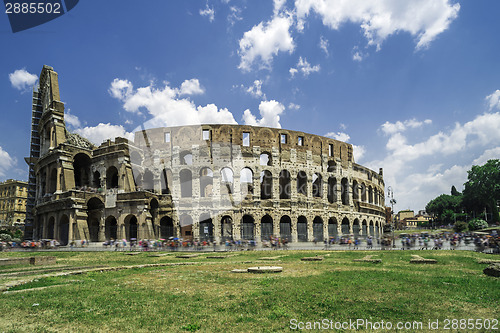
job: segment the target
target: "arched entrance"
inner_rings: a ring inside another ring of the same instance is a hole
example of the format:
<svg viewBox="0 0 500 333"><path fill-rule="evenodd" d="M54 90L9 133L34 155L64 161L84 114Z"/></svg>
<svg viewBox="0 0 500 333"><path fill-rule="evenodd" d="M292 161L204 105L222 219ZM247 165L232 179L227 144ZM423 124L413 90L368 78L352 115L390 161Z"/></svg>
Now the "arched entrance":
<svg viewBox="0 0 500 333"><path fill-rule="evenodd" d="M172 218L168 217L169 216L165 216L161 218L160 223L160 237L163 239L169 239L170 237L174 237L174 227Z"/></svg>
<svg viewBox="0 0 500 333"><path fill-rule="evenodd" d="M191 216L187 214L183 214L180 218L181 236L184 240L191 240L193 235L192 233L193 229L192 230L193 225L193 221Z"/></svg>
<svg viewBox="0 0 500 333"><path fill-rule="evenodd" d="M304 216L299 216L297 222L297 231L298 241L301 242L306 242L308 241L308 237L307 218Z"/></svg>
<svg viewBox="0 0 500 333"><path fill-rule="evenodd" d="M221 220L221 237L222 241L231 241L233 238L233 225L232 218L228 216L224 216Z"/></svg>
<svg viewBox="0 0 500 333"><path fill-rule="evenodd" d="M252 216L248 215L244 215L242 220L241 233L241 238L244 240L253 240L254 238L254 228L255 230L254 223L254 219Z"/></svg>
<svg viewBox="0 0 500 333"><path fill-rule="evenodd" d="M270 239L273 235L273 221L270 215L264 215L261 220L261 240L270 240Z"/></svg>
<svg viewBox="0 0 500 333"><path fill-rule="evenodd" d="M317 241L323 241L324 237L323 226L323 220L318 216L316 216L313 221L313 236L316 242Z"/></svg>
<svg viewBox="0 0 500 333"><path fill-rule="evenodd" d="M138 223L137 219L135 215L128 215L125 219L125 228L126 238L130 241L136 241L138 236Z"/></svg>
<svg viewBox="0 0 500 333"><path fill-rule="evenodd" d="M342 220L341 228L341 231L342 235L349 235L350 233L349 225L349 221L347 217L343 217L345 218Z"/></svg>
<svg viewBox="0 0 500 333"><path fill-rule="evenodd" d="M105 238L108 240L112 240L110 239L116 240L117 238L117 221L115 217L113 216L108 216L105 221Z"/></svg>
<svg viewBox="0 0 500 333"><path fill-rule="evenodd" d="M289 216L285 215L281 217L280 222L280 237L282 240L286 240L291 241L291 220Z"/></svg>
<svg viewBox="0 0 500 333"><path fill-rule="evenodd" d="M203 215L200 217L200 221L199 228L200 228L199 233L199 237L201 241L208 241L212 242L213 240L213 224L212 220L209 215Z"/></svg>
<svg viewBox="0 0 500 333"><path fill-rule="evenodd" d="M101 218L104 207L104 203L97 197L92 197L94 198L89 199L87 203L87 224L89 233L86 238L91 242L95 242L100 241L99 237L100 223Z"/></svg>
<svg viewBox="0 0 500 333"><path fill-rule="evenodd" d="M330 217L328 223L328 233L330 238L333 237L336 239L338 236L338 223L336 219L334 217Z"/></svg>
<svg viewBox="0 0 500 333"><path fill-rule="evenodd" d="M63 215L60 220L59 223L59 240L60 244L64 246L68 244L69 236L69 219L67 215Z"/></svg>

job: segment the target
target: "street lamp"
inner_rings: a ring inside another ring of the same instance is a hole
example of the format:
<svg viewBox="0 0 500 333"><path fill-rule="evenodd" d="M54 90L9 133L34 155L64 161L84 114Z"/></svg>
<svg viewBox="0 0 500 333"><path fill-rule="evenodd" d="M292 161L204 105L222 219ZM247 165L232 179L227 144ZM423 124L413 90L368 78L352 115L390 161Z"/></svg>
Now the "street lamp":
<svg viewBox="0 0 500 333"><path fill-rule="evenodd" d="M388 197L390 198L391 210L391 219L393 223L392 230L393 248L395 248L396 247L395 242L394 230L395 228L395 219L393 218L394 210L394 205L396 204L396 200L393 197L394 192L393 191L391 186L389 186L388 189Z"/></svg>

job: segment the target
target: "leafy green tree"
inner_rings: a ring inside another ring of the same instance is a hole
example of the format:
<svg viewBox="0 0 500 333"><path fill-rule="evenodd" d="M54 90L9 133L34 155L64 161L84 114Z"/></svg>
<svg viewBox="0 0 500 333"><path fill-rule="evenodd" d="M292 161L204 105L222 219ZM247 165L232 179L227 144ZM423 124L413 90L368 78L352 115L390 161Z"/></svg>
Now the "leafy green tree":
<svg viewBox="0 0 500 333"><path fill-rule="evenodd" d="M468 231L468 224L466 222L462 221L457 221L454 225L453 229L454 229L455 232L461 232Z"/></svg>
<svg viewBox="0 0 500 333"><path fill-rule="evenodd" d="M492 218L494 222L499 222L499 217L497 203L500 199L500 160L496 159L492 159L482 166L473 166L468 172L468 181L463 185L465 186L463 194L464 203L469 210L479 213L483 211L487 207L492 214Z"/></svg>
<svg viewBox="0 0 500 333"><path fill-rule="evenodd" d="M443 194L430 201L426 206L426 210L428 214L433 214L438 222L448 224L453 224L461 212L462 210L462 195L457 196Z"/></svg>
<svg viewBox="0 0 500 333"><path fill-rule="evenodd" d="M462 195L461 193L457 191L456 187L453 185L451 189L451 195L454 196L458 196Z"/></svg>

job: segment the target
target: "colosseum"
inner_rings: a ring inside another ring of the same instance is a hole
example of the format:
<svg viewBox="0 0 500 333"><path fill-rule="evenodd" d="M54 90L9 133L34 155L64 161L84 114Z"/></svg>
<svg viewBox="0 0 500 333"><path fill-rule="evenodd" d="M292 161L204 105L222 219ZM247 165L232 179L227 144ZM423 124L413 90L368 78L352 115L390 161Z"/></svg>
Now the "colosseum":
<svg viewBox="0 0 500 333"><path fill-rule="evenodd" d="M375 172L354 162L352 145L329 138L290 130L239 125L215 124L148 129L136 132L133 142L121 137L106 141L97 147L86 139L67 130L64 119L64 105L60 100L57 74L50 66L43 66L38 89L33 93L31 155L26 160L30 167L28 210L27 220L32 222L35 239L57 239L63 245L72 240L99 242L111 239L152 239L176 237L220 242L227 240L267 240L274 235L293 242L319 241L342 235L379 237L385 220L383 171Z"/></svg>

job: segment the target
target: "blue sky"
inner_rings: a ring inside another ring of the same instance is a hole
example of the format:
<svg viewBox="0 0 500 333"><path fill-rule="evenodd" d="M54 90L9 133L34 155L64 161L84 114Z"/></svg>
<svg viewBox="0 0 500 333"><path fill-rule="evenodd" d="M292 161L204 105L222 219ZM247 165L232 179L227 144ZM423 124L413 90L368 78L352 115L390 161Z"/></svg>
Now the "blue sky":
<svg viewBox="0 0 500 333"><path fill-rule="evenodd" d="M88 137L98 144L107 137L126 136L139 126L164 126L191 123L234 123L279 127L337 138L355 145L355 161L373 169L384 168L386 186L392 186L397 202L395 209L423 209L428 201L442 193L448 193L453 184L461 191L471 165L500 157L500 44L498 38L500 30L500 2L494 0L472 1L438 0L398 1L283 0L271 1L216 0L192 1L107 1L81 1L71 12L41 26L12 34L6 14L0 14L1 62L0 181L10 178L27 179L27 167L22 158L28 155L31 107L30 91L44 64L51 65L59 74L61 100L65 102L69 129Z"/></svg>

